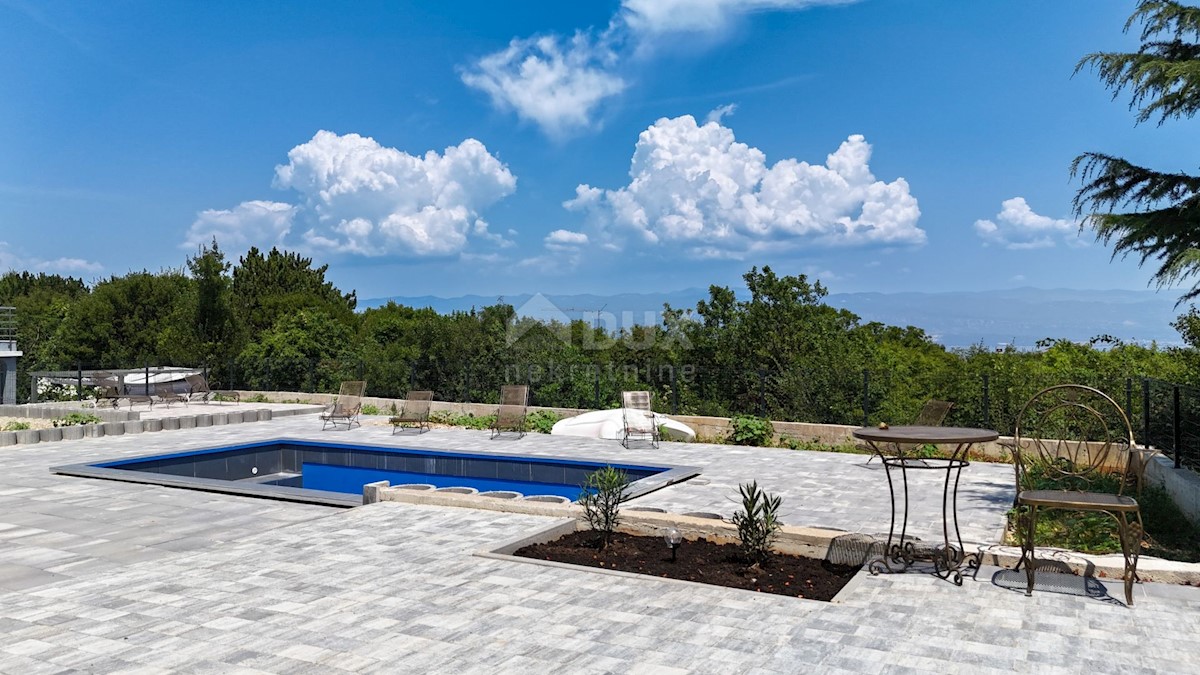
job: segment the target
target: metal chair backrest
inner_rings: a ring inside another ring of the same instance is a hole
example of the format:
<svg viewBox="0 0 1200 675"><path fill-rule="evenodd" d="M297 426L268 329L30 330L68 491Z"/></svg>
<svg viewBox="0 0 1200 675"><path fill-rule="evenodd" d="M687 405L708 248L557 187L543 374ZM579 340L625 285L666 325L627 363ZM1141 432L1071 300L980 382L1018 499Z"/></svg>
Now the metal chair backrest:
<svg viewBox="0 0 1200 675"><path fill-rule="evenodd" d="M361 406L361 400L365 392L365 381L342 381L336 401L336 409L343 411L357 411Z"/></svg>
<svg viewBox="0 0 1200 675"><path fill-rule="evenodd" d="M202 394L211 392L209 386L204 376L199 374L185 375L185 381L187 382L189 389L189 393L194 394Z"/></svg>
<svg viewBox="0 0 1200 675"><path fill-rule="evenodd" d="M919 413L913 423L916 426L942 426L948 414L953 407L955 403L945 401L935 400L929 400L924 405Z"/></svg>
<svg viewBox="0 0 1200 675"><path fill-rule="evenodd" d="M622 394L622 407L631 409L651 411L651 397L649 391L624 391Z"/></svg>
<svg viewBox="0 0 1200 675"><path fill-rule="evenodd" d="M1029 469L1036 463L1043 476L1056 484L1055 489L1089 492L1107 475L1118 474L1120 479L1117 495L1122 493L1131 475L1140 493L1143 463L1135 447L1132 427L1126 414L1115 400L1097 389L1082 385L1067 384L1050 387L1037 393L1023 407L1017 417L1013 448L1018 490L1029 489Z"/></svg>
<svg viewBox="0 0 1200 675"><path fill-rule="evenodd" d="M500 413L519 414L523 417L528 404L528 385L504 385L501 387L500 402Z"/></svg>
<svg viewBox="0 0 1200 675"><path fill-rule="evenodd" d="M423 390L419 391L410 391L407 393L400 417L407 420L421 421L428 417L430 412L433 395L432 391Z"/></svg>

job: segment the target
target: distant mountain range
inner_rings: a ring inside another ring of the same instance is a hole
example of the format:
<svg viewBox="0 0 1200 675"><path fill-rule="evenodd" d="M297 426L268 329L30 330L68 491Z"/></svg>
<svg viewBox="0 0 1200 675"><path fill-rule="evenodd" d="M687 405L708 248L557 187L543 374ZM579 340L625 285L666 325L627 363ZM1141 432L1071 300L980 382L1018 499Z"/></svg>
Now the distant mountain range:
<svg viewBox="0 0 1200 675"><path fill-rule="evenodd" d="M824 300L831 306L848 309L867 321L877 321L892 325L921 327L939 343L952 348L980 344L992 347L1010 343L1020 348L1031 348L1036 341L1048 337L1084 341L1100 335L1110 335L1127 342L1180 344L1179 336L1169 324L1183 311L1174 307L1176 295L1149 291L1111 291L1020 288L1011 290L931 293L832 293ZM502 301L513 305L520 315L545 320L585 319L610 329L660 322L664 302L675 308L692 308L709 294L706 289L692 288L664 293L602 295L588 294L564 295L522 294L502 297ZM501 297L470 295L450 298L432 296L373 298L360 302L360 308L378 307L390 301L413 307L430 307L442 314L479 308L499 302Z"/></svg>

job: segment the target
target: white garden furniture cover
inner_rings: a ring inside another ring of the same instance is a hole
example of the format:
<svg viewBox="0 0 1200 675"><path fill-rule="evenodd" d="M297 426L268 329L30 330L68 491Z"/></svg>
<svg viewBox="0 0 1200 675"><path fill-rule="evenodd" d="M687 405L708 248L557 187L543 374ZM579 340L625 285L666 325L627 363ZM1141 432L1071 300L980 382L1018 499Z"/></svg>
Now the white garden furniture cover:
<svg viewBox="0 0 1200 675"><path fill-rule="evenodd" d="M552 428L551 434L617 440L624 439L624 419L625 409L617 409L594 411L560 420ZM663 440L691 442L695 439L695 431L688 426L659 413L654 413L654 423L660 428ZM630 410L630 414L642 414L644 411Z"/></svg>

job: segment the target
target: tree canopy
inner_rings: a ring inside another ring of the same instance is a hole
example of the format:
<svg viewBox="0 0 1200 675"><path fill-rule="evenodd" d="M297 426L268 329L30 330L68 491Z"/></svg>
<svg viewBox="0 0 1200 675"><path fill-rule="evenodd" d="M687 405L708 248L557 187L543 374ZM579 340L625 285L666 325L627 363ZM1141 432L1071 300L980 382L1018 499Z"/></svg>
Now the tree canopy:
<svg viewBox="0 0 1200 675"><path fill-rule="evenodd" d="M1160 286L1171 285L1193 278L1200 269L1200 176L1150 169L1123 158L1100 152L1087 152L1075 158L1070 171L1083 182L1074 199L1075 210L1104 243L1113 245L1113 256L1137 255L1141 264L1152 261L1159 266L1152 277ZM1115 98L1128 90L1131 109L1136 110L1138 123L1157 118L1159 126L1171 119L1192 118L1200 107L1200 8L1172 0L1140 0L1125 26L1126 31L1141 23L1141 47L1134 53L1098 52L1082 57L1075 70L1094 69ZM1200 281L1195 281L1179 302L1200 296Z"/></svg>

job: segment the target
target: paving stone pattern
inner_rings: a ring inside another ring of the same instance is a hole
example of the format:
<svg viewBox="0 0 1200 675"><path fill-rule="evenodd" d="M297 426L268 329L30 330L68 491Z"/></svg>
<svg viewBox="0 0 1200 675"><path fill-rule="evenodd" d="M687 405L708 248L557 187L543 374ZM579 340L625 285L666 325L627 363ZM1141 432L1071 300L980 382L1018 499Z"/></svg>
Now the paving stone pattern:
<svg viewBox="0 0 1200 675"><path fill-rule="evenodd" d="M0 454L0 566L0 652L0 673L122 672L633 673L936 672L1197 672L1200 668L1200 589L1144 584L1132 609L1111 601L1040 592L1031 597L993 585L988 571L960 588L925 574L861 576L842 604L827 604L654 579L638 579L475 556L471 553L554 524L553 519L485 511L388 503L340 509L48 474L47 466L247 440L270 435L321 437L315 417L278 422L126 436L7 449ZM741 477L726 468L748 458L756 471L775 469L769 488L782 491L789 474L803 485L784 500L819 490L819 469L806 466L813 453L737 449L742 460L721 457L722 446L664 446L663 451L634 451L533 436L489 445L485 435L449 430L395 441L404 444L550 454L587 453L641 461L653 455L671 463L704 465L709 484L672 497L673 487L639 501L712 509ZM872 488L882 475L853 465L860 457L830 455L834 480L863 475L844 490ZM835 523L867 522L875 530L879 520L840 512L865 508L848 496L841 507L798 506L793 517L819 512ZM337 434L339 440L384 442L389 430L369 427ZM986 476L968 499L1002 489ZM23 581L13 568L31 570Z"/></svg>

